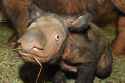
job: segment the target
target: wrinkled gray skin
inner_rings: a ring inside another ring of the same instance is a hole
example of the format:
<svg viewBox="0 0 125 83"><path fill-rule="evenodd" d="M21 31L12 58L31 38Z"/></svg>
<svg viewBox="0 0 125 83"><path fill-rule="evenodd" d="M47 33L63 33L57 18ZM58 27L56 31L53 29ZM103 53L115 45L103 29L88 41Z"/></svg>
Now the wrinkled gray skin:
<svg viewBox="0 0 125 83"><path fill-rule="evenodd" d="M53 59L54 58L59 57L58 54L60 52L60 48L62 52L63 48L63 46L65 41L67 37L67 31L64 25L61 21L62 20L57 19L55 16L51 16L52 15L48 16L45 16L41 17L31 24L28 29L26 33L20 38L18 42L20 43L19 47L23 50L19 51L19 52L24 59L29 61L33 61L34 62L36 58L41 62L47 62Z"/></svg>

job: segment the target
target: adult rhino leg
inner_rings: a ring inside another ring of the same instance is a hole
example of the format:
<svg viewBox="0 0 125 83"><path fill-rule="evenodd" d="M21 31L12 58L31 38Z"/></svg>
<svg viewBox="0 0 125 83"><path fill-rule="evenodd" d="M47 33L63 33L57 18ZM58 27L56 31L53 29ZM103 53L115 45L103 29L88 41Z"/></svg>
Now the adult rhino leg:
<svg viewBox="0 0 125 83"><path fill-rule="evenodd" d="M113 53L118 55L119 54L125 54L125 16L123 16L119 18L118 25L118 31L117 36L113 44Z"/></svg>
<svg viewBox="0 0 125 83"><path fill-rule="evenodd" d="M27 22L28 18L27 20L28 16L27 15L28 11L28 7L29 1L27 0L1 0L0 4L1 6L1 10L8 19L12 25L16 30L16 31L9 40L8 42L10 43L11 47L15 47L15 45L17 44L17 40L21 35L22 37L22 34L27 30L27 26L28 22L27 24L28 20Z"/></svg>

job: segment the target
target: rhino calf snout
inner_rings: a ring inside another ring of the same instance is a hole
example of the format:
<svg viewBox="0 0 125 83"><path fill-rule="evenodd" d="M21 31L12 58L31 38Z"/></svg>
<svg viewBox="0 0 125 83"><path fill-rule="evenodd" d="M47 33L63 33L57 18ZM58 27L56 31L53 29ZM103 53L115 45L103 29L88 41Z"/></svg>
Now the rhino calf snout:
<svg viewBox="0 0 125 83"><path fill-rule="evenodd" d="M46 40L45 39L43 34L41 33L43 32L32 30L31 31L27 31L27 33L22 36L18 41L18 43L19 43L21 48L27 52L30 52L32 50L43 50L44 49L43 45ZM44 38L44 39L43 40L43 38Z"/></svg>

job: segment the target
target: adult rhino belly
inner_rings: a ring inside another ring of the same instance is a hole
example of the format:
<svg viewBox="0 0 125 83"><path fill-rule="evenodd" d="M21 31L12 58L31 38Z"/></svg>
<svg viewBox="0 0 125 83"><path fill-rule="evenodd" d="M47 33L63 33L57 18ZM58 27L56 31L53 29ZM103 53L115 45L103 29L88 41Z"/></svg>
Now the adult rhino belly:
<svg viewBox="0 0 125 83"><path fill-rule="evenodd" d="M87 0L31 0L38 6L40 6L38 7L45 11L58 14L61 15L75 15L82 14L85 10L87 8L85 8L87 5Z"/></svg>

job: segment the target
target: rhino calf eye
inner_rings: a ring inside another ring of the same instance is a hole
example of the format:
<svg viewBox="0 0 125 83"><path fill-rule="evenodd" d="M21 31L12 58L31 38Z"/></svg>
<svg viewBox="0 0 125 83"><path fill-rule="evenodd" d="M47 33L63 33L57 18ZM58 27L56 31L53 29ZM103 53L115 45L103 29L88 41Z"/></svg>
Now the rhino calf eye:
<svg viewBox="0 0 125 83"><path fill-rule="evenodd" d="M61 38L60 37L59 35L56 35L55 38L57 41Z"/></svg>

